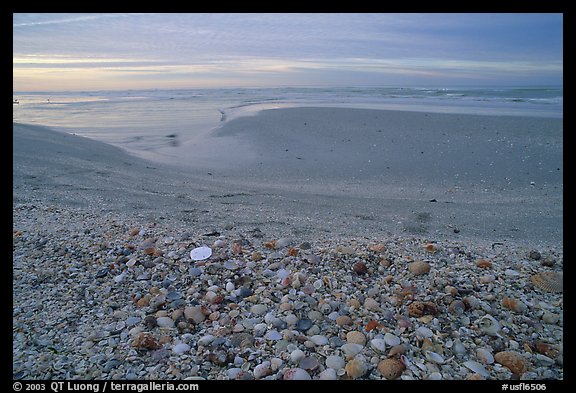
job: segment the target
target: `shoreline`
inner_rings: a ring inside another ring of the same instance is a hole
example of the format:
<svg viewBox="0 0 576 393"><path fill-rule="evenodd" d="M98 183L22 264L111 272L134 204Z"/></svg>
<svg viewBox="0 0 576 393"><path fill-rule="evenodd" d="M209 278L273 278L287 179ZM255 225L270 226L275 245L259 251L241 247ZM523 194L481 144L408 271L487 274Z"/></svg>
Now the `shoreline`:
<svg viewBox="0 0 576 393"><path fill-rule="evenodd" d="M524 379L563 379L563 293L544 291L532 283L532 276L543 271L563 271L561 136L537 137L540 126L547 123L556 134L562 122L484 118L487 123L467 123L450 116L371 111L372 120L342 109L269 111L229 123L209 137L243 141L250 150L239 148L235 156L220 156L222 166L177 167L133 157L117 147L36 126L14 124L13 167L13 329L14 379L285 379L294 374L315 379L383 379L379 364L386 358L400 359L391 350L401 344L406 359L399 379L508 379L514 376L499 355L497 362L488 355L512 351L521 357ZM442 150L446 162L434 167L435 152L417 150L419 139L431 147L429 136L420 131L399 150L372 136L387 117L389 139L401 124L426 125L432 130L444 129L444 138L453 138L463 124L504 137L509 149L491 153L491 145L478 145L475 135ZM504 170L530 169L530 174L519 172L512 181L479 182L491 166L449 164L458 147L466 149L472 141L477 153L487 154L492 161L518 165ZM400 169L379 177L362 156L379 165L386 159ZM479 321L489 315L500 322L500 337L486 333ZM214 253L208 260L192 262L190 250L205 245ZM467 179L441 183L437 174L466 169ZM432 301L438 306L434 312L413 315L414 304ZM364 131L345 140L346 118ZM409 264L423 260L431 270L420 275ZM366 140L385 145L379 154L371 155ZM302 133L304 121L309 130L323 113L324 125L315 124L314 133ZM412 185L402 181L421 172ZM480 259L490 260L490 267L479 267ZM365 329L373 319L379 328ZM423 164L416 165L413 158L422 156ZM347 159L344 166L331 155ZM525 164L527 156L538 161ZM531 143L518 147L520 139Z"/></svg>

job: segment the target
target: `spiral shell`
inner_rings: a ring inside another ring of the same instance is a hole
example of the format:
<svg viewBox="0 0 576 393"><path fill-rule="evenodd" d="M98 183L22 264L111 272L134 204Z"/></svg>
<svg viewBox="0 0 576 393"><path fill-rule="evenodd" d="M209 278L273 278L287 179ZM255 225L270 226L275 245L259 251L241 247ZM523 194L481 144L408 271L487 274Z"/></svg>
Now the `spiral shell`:
<svg viewBox="0 0 576 393"><path fill-rule="evenodd" d="M530 277L531 282L537 287L542 290L548 292L554 292L559 293L563 292L563 272L558 272L548 271L546 272L542 272L535 274Z"/></svg>

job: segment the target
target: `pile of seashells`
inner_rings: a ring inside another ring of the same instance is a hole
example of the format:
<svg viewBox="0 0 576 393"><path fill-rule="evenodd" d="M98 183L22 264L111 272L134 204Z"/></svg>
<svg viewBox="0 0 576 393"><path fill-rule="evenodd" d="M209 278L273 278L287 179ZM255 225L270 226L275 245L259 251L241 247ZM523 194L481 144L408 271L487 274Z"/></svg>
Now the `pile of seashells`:
<svg viewBox="0 0 576 393"><path fill-rule="evenodd" d="M148 223L138 218L111 217L87 210L57 209L39 205L23 205L14 207L13 254L13 374L16 379L268 379L298 380L317 379L563 379L563 285L561 250L472 244L413 237L365 240L320 238L301 241L264 232L227 229L212 234L167 223Z"/></svg>

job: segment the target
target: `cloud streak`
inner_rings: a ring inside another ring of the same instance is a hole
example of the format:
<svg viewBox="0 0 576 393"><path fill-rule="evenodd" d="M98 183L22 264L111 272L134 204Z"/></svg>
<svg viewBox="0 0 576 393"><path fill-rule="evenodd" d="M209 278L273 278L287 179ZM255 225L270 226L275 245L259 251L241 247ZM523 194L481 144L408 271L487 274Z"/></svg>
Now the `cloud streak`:
<svg viewBox="0 0 576 393"><path fill-rule="evenodd" d="M352 85L358 83L393 84L397 83L430 84L473 83L515 84L562 83L562 15L515 15L357 14L207 14L79 14L15 14L13 28L13 64L15 89L32 76L37 83L41 83L40 74L45 76L44 85L57 88L59 78L75 78L78 82L83 71L90 80L100 78L102 88L125 88L128 82L135 88L163 83L180 78L179 87L205 86L223 81L230 85L273 85L275 80L288 84L300 85L304 83ZM61 81L68 87L70 81Z"/></svg>

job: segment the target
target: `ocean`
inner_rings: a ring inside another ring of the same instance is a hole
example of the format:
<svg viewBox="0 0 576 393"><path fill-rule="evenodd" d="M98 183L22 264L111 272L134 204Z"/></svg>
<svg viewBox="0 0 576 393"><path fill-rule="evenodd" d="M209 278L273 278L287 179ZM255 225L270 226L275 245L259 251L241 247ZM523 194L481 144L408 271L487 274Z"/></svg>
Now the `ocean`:
<svg viewBox="0 0 576 393"><path fill-rule="evenodd" d="M190 141L237 117L251 115L265 109L305 106L342 107L470 114L537 116L563 118L563 87L544 87L394 88L390 87L308 88L284 88L189 89L167 90L136 90L114 91L13 93L13 122L42 125L109 143L120 147L138 156L154 159L168 152L170 148Z"/></svg>

